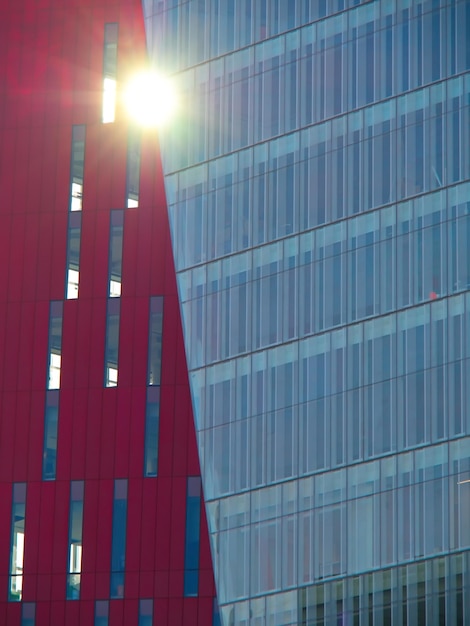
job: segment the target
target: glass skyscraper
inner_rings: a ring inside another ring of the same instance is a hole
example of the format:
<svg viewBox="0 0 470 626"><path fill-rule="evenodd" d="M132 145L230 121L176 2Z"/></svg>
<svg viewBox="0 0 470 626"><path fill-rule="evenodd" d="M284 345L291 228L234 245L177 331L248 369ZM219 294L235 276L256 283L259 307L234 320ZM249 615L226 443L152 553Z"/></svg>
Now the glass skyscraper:
<svg viewBox="0 0 470 626"><path fill-rule="evenodd" d="M470 2L466 0L143 0L149 50L155 64L178 77L183 103L178 121L161 136L170 220L213 558L223 626L470 624Z"/></svg>

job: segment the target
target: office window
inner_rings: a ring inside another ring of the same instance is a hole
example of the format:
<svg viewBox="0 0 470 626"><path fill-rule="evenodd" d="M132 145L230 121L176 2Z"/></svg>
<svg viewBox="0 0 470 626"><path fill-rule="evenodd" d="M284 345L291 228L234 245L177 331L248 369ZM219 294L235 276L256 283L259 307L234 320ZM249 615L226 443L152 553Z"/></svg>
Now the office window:
<svg viewBox="0 0 470 626"><path fill-rule="evenodd" d="M108 600L100 600L95 602L95 617L94 626L108 626L109 604Z"/></svg>
<svg viewBox="0 0 470 626"><path fill-rule="evenodd" d="M110 298L108 301L106 327L105 367L105 387L113 387L117 386L118 380L118 363L119 339L120 299Z"/></svg>
<svg viewBox="0 0 470 626"><path fill-rule="evenodd" d="M141 599L139 603L139 619L138 626L152 626L153 616L153 599Z"/></svg>
<svg viewBox="0 0 470 626"><path fill-rule="evenodd" d="M71 179L70 188L69 211L82 211L83 187L84 165L85 135L85 125L74 125L72 131L71 167Z"/></svg>
<svg viewBox="0 0 470 626"><path fill-rule="evenodd" d="M61 357L62 327L63 303L58 301L51 302L50 309L49 332L48 363L48 380L47 389L60 389Z"/></svg>
<svg viewBox="0 0 470 626"><path fill-rule="evenodd" d="M146 413L145 442L144 465L144 476L157 476L158 454L159 409L160 399L160 388L162 341L163 297L158 296L150 299L149 333L148 354L147 394Z"/></svg>
<svg viewBox="0 0 470 626"><path fill-rule="evenodd" d="M84 481L73 481L71 484L70 501L69 524L67 584L67 599L79 599L80 595L81 568L82 566L82 540L84 485Z"/></svg>
<svg viewBox="0 0 470 626"><path fill-rule="evenodd" d="M68 226L67 249L66 274L66 280L65 295L66 299L74 299L78 298L79 288L79 273L80 251L81 225L81 213L72 213L69 215Z"/></svg>
<svg viewBox="0 0 470 626"><path fill-rule="evenodd" d="M184 597L197 596L198 592L199 549L200 541L200 511L201 489L201 481L200 477L188 477L187 484L186 519L185 560L184 585Z"/></svg>
<svg viewBox="0 0 470 626"><path fill-rule="evenodd" d="M127 479L116 479L114 487L113 520L112 531L111 564L110 598L122 598L124 594L125 553L126 549L127 500Z"/></svg>
<svg viewBox="0 0 470 626"><path fill-rule="evenodd" d="M108 292L108 297L119 297L121 294L122 268L123 225L124 221L124 212L120 210L111 211L110 228L109 259L108 283L109 287Z"/></svg>
<svg viewBox="0 0 470 626"><path fill-rule="evenodd" d="M139 198L140 169L141 151L141 136L137 129L131 129L128 139L127 160L126 186L127 206L129 208L133 208L138 206Z"/></svg>
<svg viewBox="0 0 470 626"><path fill-rule="evenodd" d="M105 24L104 41L103 72L103 89L102 112L102 123L108 123L114 122L115 118L116 97L117 75L117 53L118 27L117 23Z"/></svg>
<svg viewBox="0 0 470 626"><path fill-rule="evenodd" d="M156 476L158 467L158 444L159 422L160 387L149 387L147 390L146 413L145 440L144 465L144 476L149 477Z"/></svg>
<svg viewBox="0 0 470 626"><path fill-rule="evenodd" d="M57 444L58 428L59 396L59 390L49 390L46 394L46 400L44 426L43 461L43 480L54 480L56 476Z"/></svg>
<svg viewBox="0 0 470 626"><path fill-rule="evenodd" d="M160 385L161 367L162 341L163 302L163 297L158 296L150 299L149 339L148 354L148 378L147 383L149 386Z"/></svg>
<svg viewBox="0 0 470 626"><path fill-rule="evenodd" d="M9 601L21 601L22 597L23 579L24 546L25 540L25 515L26 493L26 483L17 483L13 485L13 494L11 526L10 561L9 580Z"/></svg>
<svg viewBox="0 0 470 626"><path fill-rule="evenodd" d="M35 626L35 602L26 602L28 603L23 603L22 607L21 626Z"/></svg>

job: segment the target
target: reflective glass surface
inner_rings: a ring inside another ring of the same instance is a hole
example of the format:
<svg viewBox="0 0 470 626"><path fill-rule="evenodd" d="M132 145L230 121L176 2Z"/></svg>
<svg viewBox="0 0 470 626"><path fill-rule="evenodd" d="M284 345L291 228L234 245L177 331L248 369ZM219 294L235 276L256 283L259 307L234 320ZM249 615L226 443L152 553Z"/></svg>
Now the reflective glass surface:
<svg viewBox="0 0 470 626"><path fill-rule="evenodd" d="M162 156L201 465L222 624L227 625L353 624L463 623L470 537L465 529L470 448L469 398L470 318L470 44L470 4L462 0L322 0L210 0L157 2L143 1L149 51L155 63L175 75L184 101L190 102L175 124L161 131Z"/></svg>

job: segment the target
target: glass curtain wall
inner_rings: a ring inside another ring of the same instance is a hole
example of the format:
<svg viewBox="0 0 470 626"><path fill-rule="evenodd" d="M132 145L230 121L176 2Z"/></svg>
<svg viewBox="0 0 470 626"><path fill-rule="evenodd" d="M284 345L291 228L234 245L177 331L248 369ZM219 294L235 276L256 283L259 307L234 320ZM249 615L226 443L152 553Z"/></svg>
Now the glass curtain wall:
<svg viewBox="0 0 470 626"><path fill-rule="evenodd" d="M390 624L465 623L470 620L467 516L467 476L470 459L469 389L470 233L470 64L470 4L464 0L325 0L203 0L144 3L149 52L156 65L175 74L183 99L192 105L160 133L168 206L221 618L224 626L278 624Z"/></svg>

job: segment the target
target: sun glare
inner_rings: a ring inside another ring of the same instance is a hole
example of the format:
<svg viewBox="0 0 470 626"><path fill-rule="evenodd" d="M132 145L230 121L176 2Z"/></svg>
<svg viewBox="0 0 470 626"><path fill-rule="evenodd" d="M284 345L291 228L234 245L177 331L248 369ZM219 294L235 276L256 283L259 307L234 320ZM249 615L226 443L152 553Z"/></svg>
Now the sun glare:
<svg viewBox="0 0 470 626"><path fill-rule="evenodd" d="M141 125L149 127L159 127L166 124L174 114L177 107L177 100L176 91L172 81L167 77L152 71L148 71L139 74L132 78L128 84L124 94L125 102L127 108L130 115L135 121Z"/></svg>

